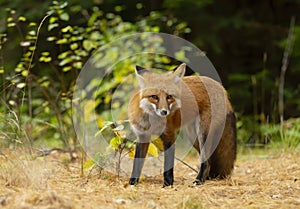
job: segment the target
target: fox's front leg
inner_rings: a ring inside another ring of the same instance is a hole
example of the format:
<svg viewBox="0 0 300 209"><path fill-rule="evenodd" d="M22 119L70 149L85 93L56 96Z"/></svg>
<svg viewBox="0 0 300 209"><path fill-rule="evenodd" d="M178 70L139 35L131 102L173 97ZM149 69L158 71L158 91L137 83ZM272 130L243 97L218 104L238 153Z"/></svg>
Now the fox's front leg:
<svg viewBox="0 0 300 209"><path fill-rule="evenodd" d="M134 185L138 183L144 163L146 155L147 155L149 144L149 142L137 142L136 145L136 149L134 159L133 169L132 172L129 182L130 185Z"/></svg>
<svg viewBox="0 0 300 209"><path fill-rule="evenodd" d="M174 136L167 136L163 134L161 137L162 137L164 148L164 185L162 186L172 186L174 181L174 173L173 169L174 165L175 149Z"/></svg>

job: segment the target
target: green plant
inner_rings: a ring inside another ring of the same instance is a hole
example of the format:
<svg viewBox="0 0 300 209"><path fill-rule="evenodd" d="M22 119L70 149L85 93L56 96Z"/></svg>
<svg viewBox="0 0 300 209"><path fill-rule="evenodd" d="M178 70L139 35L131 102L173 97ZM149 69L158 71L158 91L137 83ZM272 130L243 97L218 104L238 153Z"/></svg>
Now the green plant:
<svg viewBox="0 0 300 209"><path fill-rule="evenodd" d="M146 31L159 32L161 27L167 27L177 34L183 34L187 32L186 25L176 26L180 24L179 20L168 22L161 20L163 15L157 12L153 12L148 16L133 23L124 21L121 17L110 12L104 12L97 6L86 9L79 5L69 5L65 2L53 1L44 17L41 21L33 21L25 15L19 15L17 10L7 9L6 30L0 37L0 71L2 82L0 90L1 94L1 118L1 137L5 138L8 144L13 140L7 139L19 132L17 140L23 142L28 141L30 145L62 147L70 151L76 150L78 143L72 127L72 97L77 76L88 59L101 47L122 36L129 35L133 33ZM133 72L133 63L145 64L146 66L170 64L170 59L159 56L154 56L150 59L139 57L123 61L117 60L118 51L111 49L104 55L107 60L117 59L114 73L104 79L96 97L96 107L99 121L105 121L111 119L105 116L110 104L113 92L125 76ZM20 132L7 126L8 115L13 112ZM15 49L14 59L14 63L6 55L12 45ZM99 88L97 80L91 88ZM158 42L157 47L161 47Z"/></svg>
<svg viewBox="0 0 300 209"><path fill-rule="evenodd" d="M104 134L106 139L110 134L111 138L109 140L109 148L115 151L116 163L115 168L116 166L116 172L119 177L120 176L122 159L126 156L129 156L132 160L134 157L134 153L135 141L128 139L127 134L128 134L124 128L129 125L127 120L123 121L119 121L118 123L109 121L104 121L103 126L95 135L96 136L100 134ZM97 153L93 159L94 163L101 169L105 168L109 163L108 159L110 156L103 154ZM158 157L160 149L162 151L161 144L158 139L154 137L152 142L150 142L148 152L151 156ZM105 131L109 131L105 133Z"/></svg>
<svg viewBox="0 0 300 209"><path fill-rule="evenodd" d="M300 118L294 118L296 119L291 118L283 123L282 125L278 124L270 124L262 125L261 128L261 132L268 142L269 141L271 146L278 146L283 148L284 149L298 149L300 144Z"/></svg>

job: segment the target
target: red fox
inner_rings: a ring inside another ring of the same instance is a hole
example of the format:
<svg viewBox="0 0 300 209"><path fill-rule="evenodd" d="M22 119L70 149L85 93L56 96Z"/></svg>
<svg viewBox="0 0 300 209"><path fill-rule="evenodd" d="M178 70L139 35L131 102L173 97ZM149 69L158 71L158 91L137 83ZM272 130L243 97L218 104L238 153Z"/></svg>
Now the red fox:
<svg viewBox="0 0 300 209"><path fill-rule="evenodd" d="M173 185L174 177L173 170L174 162L176 133L181 127L185 127L189 139L200 155L200 168L194 184L203 184L206 179L217 178L224 178L230 175L233 169L236 156L236 121L234 113L225 90L220 83L210 78L203 76L184 76L185 72L186 64L182 63L174 72L166 72L161 74L155 73L138 66L136 66L136 75L139 85L139 90L132 97L128 106L128 114L130 123L133 130L137 137L136 149L132 173L128 184L134 185L138 183L141 172L152 135L160 136L163 142L164 152L164 186L169 186ZM216 141L208 140L208 136Z"/></svg>

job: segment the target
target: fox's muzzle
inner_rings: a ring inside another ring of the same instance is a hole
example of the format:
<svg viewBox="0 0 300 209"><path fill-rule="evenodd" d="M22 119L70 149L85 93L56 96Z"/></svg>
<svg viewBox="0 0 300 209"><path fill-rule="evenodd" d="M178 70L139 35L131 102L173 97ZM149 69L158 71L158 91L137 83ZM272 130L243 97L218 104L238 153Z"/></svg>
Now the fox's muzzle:
<svg viewBox="0 0 300 209"><path fill-rule="evenodd" d="M168 114L167 110L161 110L160 113L162 116L166 116Z"/></svg>
<svg viewBox="0 0 300 209"><path fill-rule="evenodd" d="M157 115L161 117L165 117L170 114L170 111L165 109L156 109L155 111Z"/></svg>

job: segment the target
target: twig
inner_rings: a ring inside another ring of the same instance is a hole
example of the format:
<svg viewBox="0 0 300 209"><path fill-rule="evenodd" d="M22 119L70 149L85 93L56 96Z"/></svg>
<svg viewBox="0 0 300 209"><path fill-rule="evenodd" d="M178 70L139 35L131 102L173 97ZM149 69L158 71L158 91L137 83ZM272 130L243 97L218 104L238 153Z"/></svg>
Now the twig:
<svg viewBox="0 0 300 209"><path fill-rule="evenodd" d="M2 98L1 100L3 100L3 105L4 109L3 107L4 113L5 113L6 113L7 109L5 103L6 105L6 91L5 86L6 84L4 64L3 48L5 41L5 36L4 34L0 34L0 72L1 70L3 71L2 74L2 81L3 85ZM1 87L0 85L0 93L1 91L2 85ZM6 117L7 114L5 114L3 115Z"/></svg>
<svg viewBox="0 0 300 209"><path fill-rule="evenodd" d="M198 171L188 164L182 160L176 157L175 158L175 159L182 163L186 166L191 169L197 173L198 173Z"/></svg>
<svg viewBox="0 0 300 209"><path fill-rule="evenodd" d="M290 21L289 34L288 32L287 44L286 44L283 56L281 70L279 83L278 108L281 126L283 124L284 116L284 88L285 78L285 74L287 70L288 65L289 57L292 52L294 40L294 30L295 20L295 16L292 16Z"/></svg>
<svg viewBox="0 0 300 209"><path fill-rule="evenodd" d="M85 181L80 184L80 187L82 187L86 184L87 184L89 179L91 175L93 170L95 169L96 165L95 163L93 166L92 164L92 166L85 180Z"/></svg>
<svg viewBox="0 0 300 209"><path fill-rule="evenodd" d="M28 69L28 73L29 73L31 68L34 56L34 54L36 50L37 43L39 34L40 34L40 30L45 20L50 16L52 15L50 14L48 14L45 16L44 17L40 23L37 30L37 36L34 43L34 49L33 49L31 57L29 63Z"/></svg>
<svg viewBox="0 0 300 209"><path fill-rule="evenodd" d="M70 151L59 148L53 148L51 149L40 149L39 148L37 157L43 157L49 155L53 152L58 151L56 152L67 153Z"/></svg>

